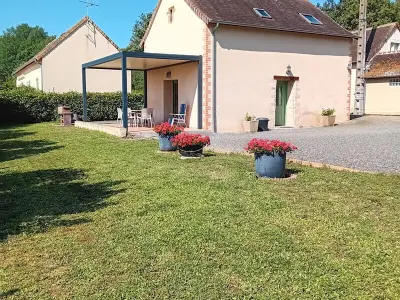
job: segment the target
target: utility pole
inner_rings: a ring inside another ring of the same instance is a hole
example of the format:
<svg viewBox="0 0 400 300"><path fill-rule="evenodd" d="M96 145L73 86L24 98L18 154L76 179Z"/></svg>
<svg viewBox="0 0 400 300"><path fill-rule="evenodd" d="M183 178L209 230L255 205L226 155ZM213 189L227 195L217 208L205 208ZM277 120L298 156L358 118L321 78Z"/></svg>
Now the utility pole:
<svg viewBox="0 0 400 300"><path fill-rule="evenodd" d="M365 114L365 84L364 75L366 67L366 39L367 17L367 0L360 0L359 20L359 24L357 46L357 62L356 77L355 100L355 104L354 106L355 110L355 114L361 116Z"/></svg>

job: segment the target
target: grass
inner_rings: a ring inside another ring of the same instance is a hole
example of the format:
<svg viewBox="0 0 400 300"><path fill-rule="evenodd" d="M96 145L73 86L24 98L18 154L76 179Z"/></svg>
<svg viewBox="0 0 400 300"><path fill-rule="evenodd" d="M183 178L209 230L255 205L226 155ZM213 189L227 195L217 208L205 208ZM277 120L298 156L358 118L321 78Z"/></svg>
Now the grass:
<svg viewBox="0 0 400 300"><path fill-rule="evenodd" d="M211 155L201 160L181 161L176 154L158 154L156 141L139 141L123 140L99 133L47 124L0 128L0 299L288 299L398 299L400 295L400 176L349 173L289 165L298 177L291 181L267 181L254 179L252 158L238 155Z"/></svg>

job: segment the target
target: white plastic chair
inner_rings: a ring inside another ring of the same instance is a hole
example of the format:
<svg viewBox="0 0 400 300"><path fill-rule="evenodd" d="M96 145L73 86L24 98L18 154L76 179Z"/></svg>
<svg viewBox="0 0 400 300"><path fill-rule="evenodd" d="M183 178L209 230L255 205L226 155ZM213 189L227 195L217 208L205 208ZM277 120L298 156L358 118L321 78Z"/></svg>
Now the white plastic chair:
<svg viewBox="0 0 400 300"><path fill-rule="evenodd" d="M123 113L121 108L117 108L117 116L118 114L117 119L117 123L118 125L120 120L121 124L122 124Z"/></svg>
<svg viewBox="0 0 400 300"><path fill-rule="evenodd" d="M180 113L178 114L170 114L171 118L170 117L171 123L171 125L174 125L175 123L178 125L183 125L186 127L187 127L186 118L187 109L187 105L185 104L181 104L180 109Z"/></svg>
<svg viewBox="0 0 400 300"><path fill-rule="evenodd" d="M141 112L140 116L138 118L142 127L145 127L142 125L146 124L149 124L148 122L150 122L150 125L152 128L154 125L153 115L154 109L152 108L144 108L146 109L142 109Z"/></svg>

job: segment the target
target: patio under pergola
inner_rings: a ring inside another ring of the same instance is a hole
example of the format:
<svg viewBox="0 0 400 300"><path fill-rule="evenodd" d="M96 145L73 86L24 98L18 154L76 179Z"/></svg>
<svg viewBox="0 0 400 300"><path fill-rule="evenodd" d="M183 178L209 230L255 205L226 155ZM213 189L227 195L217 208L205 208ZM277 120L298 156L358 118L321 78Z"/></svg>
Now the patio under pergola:
<svg viewBox="0 0 400 300"><path fill-rule="evenodd" d="M82 83L83 105L83 119L85 123L89 120L87 115L88 107L86 83L87 69L117 70L121 70L122 109L123 113L122 125L128 132L128 84L127 71L144 71L144 108L147 108L148 98L148 85L147 80L149 71L178 66L191 63L197 62L197 78L198 82L197 101L197 125L198 129L202 129L202 84L203 80L202 63L202 56L171 54L148 53L142 52L126 52L124 51L89 62L82 65Z"/></svg>

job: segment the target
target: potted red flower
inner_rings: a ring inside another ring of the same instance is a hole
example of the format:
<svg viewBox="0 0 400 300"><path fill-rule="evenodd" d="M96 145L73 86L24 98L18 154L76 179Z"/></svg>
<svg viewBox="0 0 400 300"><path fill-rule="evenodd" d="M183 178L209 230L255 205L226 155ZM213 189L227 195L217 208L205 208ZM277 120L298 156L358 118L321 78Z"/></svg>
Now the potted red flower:
<svg viewBox="0 0 400 300"><path fill-rule="evenodd" d="M197 134L181 133L171 139L172 145L179 148L178 149L182 157L201 157L203 153L203 147L210 145L210 138L207 136L202 136L201 134Z"/></svg>
<svg viewBox="0 0 400 300"><path fill-rule="evenodd" d="M286 160L286 154L293 151L298 148L290 143L274 140L252 139L248 144L245 150L249 152L254 154L255 158L255 164L256 172L257 176L261 177L272 178L282 178L285 176Z"/></svg>
<svg viewBox="0 0 400 300"><path fill-rule="evenodd" d="M172 146L171 139L182 132L185 129L183 128L175 125L171 125L167 122L166 122L159 125L155 126L153 130L159 135L159 140L160 150L163 151L175 151L176 147Z"/></svg>

